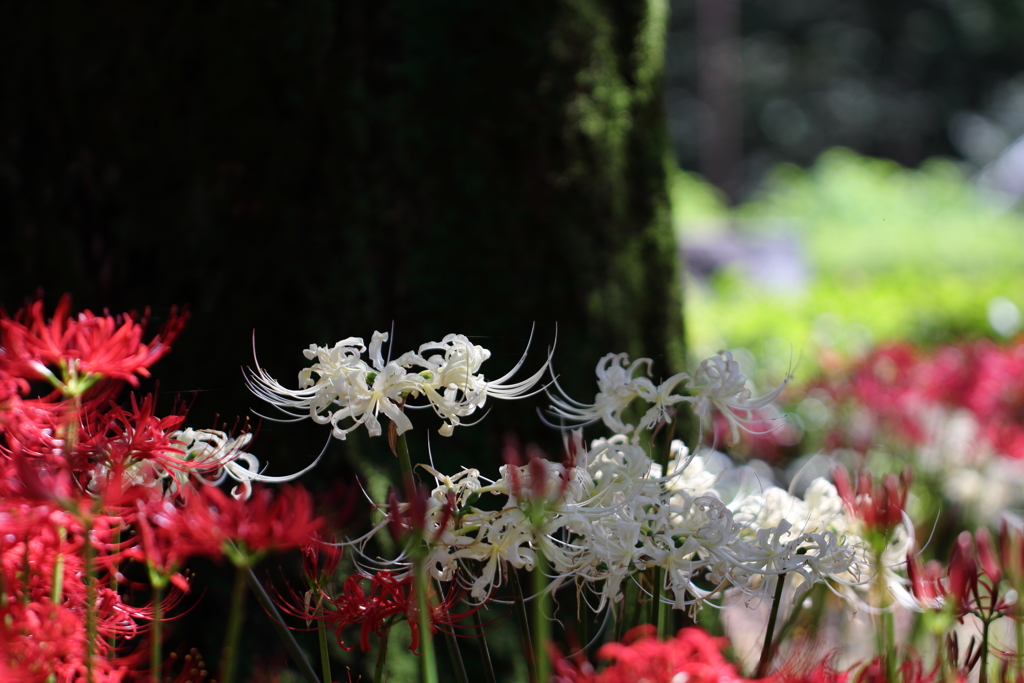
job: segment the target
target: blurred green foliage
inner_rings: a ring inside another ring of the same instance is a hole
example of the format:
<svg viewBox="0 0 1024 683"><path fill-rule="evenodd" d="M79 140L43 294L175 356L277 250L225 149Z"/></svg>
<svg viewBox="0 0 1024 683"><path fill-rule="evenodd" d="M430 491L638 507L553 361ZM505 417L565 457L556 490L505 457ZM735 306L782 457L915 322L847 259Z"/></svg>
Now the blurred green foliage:
<svg viewBox="0 0 1024 683"><path fill-rule="evenodd" d="M799 375L808 376L817 366L817 351L832 348L848 354L880 341L901 338L928 345L965 337L998 336L988 320L988 308L994 297L1004 297L1020 308L1024 303L1024 248L1024 216L982 195L951 161L931 160L913 171L890 161L862 157L846 149L834 149L822 155L810 170L787 165L777 168L755 198L733 210L726 209L719 196L696 176L680 172L675 181L673 194L675 225L683 240L709 230L733 230L752 235L789 233L799 241L811 271L805 287L774 292L733 269L723 270L706 282L693 282L685 306L693 354L706 355L720 348L744 347L776 367L788 358L788 349L802 358Z"/></svg>

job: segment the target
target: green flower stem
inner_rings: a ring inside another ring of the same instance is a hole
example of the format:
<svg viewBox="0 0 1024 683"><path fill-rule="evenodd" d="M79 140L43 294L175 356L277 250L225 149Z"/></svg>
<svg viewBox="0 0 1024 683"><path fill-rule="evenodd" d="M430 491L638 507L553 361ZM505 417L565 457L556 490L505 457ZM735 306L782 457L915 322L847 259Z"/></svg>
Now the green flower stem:
<svg viewBox="0 0 1024 683"><path fill-rule="evenodd" d="M896 646L894 634L894 624L892 612L888 609L887 588L882 568L882 554L879 550L875 555L877 571L875 578L875 591L877 595L877 603L881 613L881 623L877 630L878 653L883 659L888 683L896 683Z"/></svg>
<svg viewBox="0 0 1024 683"><path fill-rule="evenodd" d="M496 678L489 652L481 617L478 609L473 615L474 625L476 633L475 639L477 643L481 661L483 665L484 683L496 683Z"/></svg>
<svg viewBox="0 0 1024 683"><path fill-rule="evenodd" d="M58 554L54 564L51 597L51 601L56 605L62 602L63 583L64 573L64 565L65 561L63 553Z"/></svg>
<svg viewBox="0 0 1024 683"><path fill-rule="evenodd" d="M396 447L403 481L402 486L406 480L413 483L413 471L406 436L404 433L397 436L396 443Z"/></svg>
<svg viewBox="0 0 1024 683"><path fill-rule="evenodd" d="M765 677L772 658L774 637L774 633L785 582L786 574L777 575L776 582L776 586L769 617L766 634L764 640L760 657L755 673L754 678L759 679Z"/></svg>
<svg viewBox="0 0 1024 683"><path fill-rule="evenodd" d="M250 588L263 608L269 616L272 624L285 646L289 654L307 683L320 683L311 664L295 639L292 631L285 626L284 619L251 568L247 566L245 569L246 579ZM330 683L330 679L326 679L326 683Z"/></svg>
<svg viewBox="0 0 1024 683"><path fill-rule="evenodd" d="M160 679L160 672L162 660L162 622L163 618L162 609L163 586L159 582L151 581L153 592L153 615L150 650L150 669L153 683L158 683Z"/></svg>
<svg viewBox="0 0 1024 683"><path fill-rule="evenodd" d="M776 638L776 642L783 642L794 627L803 613L805 600L795 602L786 620L778 631ZM811 613L812 630L817 630L817 619L816 615L821 612L821 605L826 598L825 592L827 588L825 583L818 583L811 590L809 598L815 611Z"/></svg>
<svg viewBox="0 0 1024 683"><path fill-rule="evenodd" d="M240 563L236 568L232 592L231 605L223 650L220 683L234 683L236 669L238 645L243 618L246 581L246 566Z"/></svg>
<svg viewBox="0 0 1024 683"><path fill-rule="evenodd" d="M97 625L97 617L96 610L97 598L96 579L94 567L95 549L91 541L92 526L90 517L86 517L83 521L84 545L84 571L86 583L86 657L87 683L93 683L93 660L96 649Z"/></svg>
<svg viewBox="0 0 1024 683"><path fill-rule="evenodd" d="M508 570L509 580L513 590L516 613L519 626L520 638L522 651L527 655L531 680L536 680L536 664L533 659L533 648L529 622L524 598L517 570L510 566Z"/></svg>
<svg viewBox="0 0 1024 683"><path fill-rule="evenodd" d="M536 565L533 571L533 610L534 658L538 683L546 683L550 678L550 661L547 650L548 645L551 640L551 623L548 616L550 597L546 573L547 569L547 560L542 550L538 546Z"/></svg>
<svg viewBox="0 0 1024 683"><path fill-rule="evenodd" d="M454 633L442 629L445 639L449 655L454 671L457 683L469 683L468 677L458 644L455 637ZM443 595L442 585L439 580L436 583L438 595Z"/></svg>
<svg viewBox="0 0 1024 683"><path fill-rule="evenodd" d="M650 611L649 622L656 627L658 638L663 639L662 625L661 620L662 612L661 589L663 580L662 567L655 567L653 571L652 588L652 598L650 606Z"/></svg>
<svg viewBox="0 0 1024 683"><path fill-rule="evenodd" d="M379 639L379 646L378 655L375 667L373 683L384 683L384 672L388 651L391 623L389 619L387 627L384 630L383 634ZM325 679L326 683L330 683L331 679Z"/></svg>
<svg viewBox="0 0 1024 683"><path fill-rule="evenodd" d="M118 579L119 565L116 561L112 571L108 573L110 584L110 588L117 594L119 590L119 583ZM110 648L109 653L109 657L112 661L116 656L117 638L115 633L109 637ZM114 533L113 544L114 548L120 548L121 530L120 524Z"/></svg>
<svg viewBox="0 0 1024 683"><path fill-rule="evenodd" d="M982 631L981 646L981 651L979 663L979 683L988 683L988 673L989 635L990 625L993 620L991 615L982 619L983 624ZM992 602L995 603L995 596L992 596Z"/></svg>
<svg viewBox="0 0 1024 683"><path fill-rule="evenodd" d="M321 665L323 680L328 683L332 681L328 646L327 635L327 628L324 626L318 630L318 637Z"/></svg>
<svg viewBox="0 0 1024 683"><path fill-rule="evenodd" d="M431 609L428 598L429 585L426 571L421 558L416 558L414 565L415 580L417 597L418 619L421 653L421 678L424 683L438 683L437 665L431 629Z"/></svg>

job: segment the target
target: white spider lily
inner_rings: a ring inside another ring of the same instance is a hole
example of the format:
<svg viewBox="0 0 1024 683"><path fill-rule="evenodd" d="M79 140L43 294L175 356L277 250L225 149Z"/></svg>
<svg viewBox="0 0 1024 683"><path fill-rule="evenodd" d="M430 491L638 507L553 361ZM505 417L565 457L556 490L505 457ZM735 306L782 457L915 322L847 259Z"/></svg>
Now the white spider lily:
<svg viewBox="0 0 1024 683"><path fill-rule="evenodd" d="M252 433L243 433L233 439L222 431L205 429L201 430L187 429L172 433L172 438L180 442L184 460L194 464L194 469L176 471L171 473L179 487L186 483L189 475L193 474L209 485L219 485L228 477L240 483L230 493L237 499L248 499L252 491L252 482L281 483L296 479L314 468L323 456L323 451L313 463L302 470L291 475L271 476L260 474L258 458L244 450L252 438ZM213 475L211 480L207 475Z"/></svg>
<svg viewBox="0 0 1024 683"><path fill-rule="evenodd" d="M509 382L525 361L529 347L512 370L496 380L488 381L479 372L482 363L490 357L490 351L478 345L474 345L463 335L449 334L439 342L432 342L422 345L416 358L420 364L426 368L423 392L436 412L445 422L439 431L442 436L450 436L461 423L461 418L466 417L483 408L488 397L506 400L511 400L528 397L544 389L534 389L549 368L550 358L532 376L517 382ZM425 357L425 352L438 349L444 354Z"/></svg>
<svg viewBox="0 0 1024 683"><path fill-rule="evenodd" d="M532 376L517 382L509 381L525 362L526 353L510 372L496 380L487 381L479 371L482 363L491 356L488 350L473 344L463 335L449 334L442 341L425 344L416 352L408 352L389 362L383 359L382 346L388 339L388 333L374 332L368 350L360 337L349 337L329 348L312 345L302 353L316 363L299 372L299 389L287 389L258 365L246 375L250 389L259 397L277 408L292 420L310 418L321 424L331 423L333 437L343 440L354 429L364 425L371 437L383 433L379 418L381 412L395 423L399 435L413 427L403 409L407 400L423 396L445 422L439 432L449 436L462 420L484 406L488 397L503 399L523 398L542 390L534 388L548 370L550 359ZM440 350L444 354L424 355L431 350ZM368 352L369 363L361 357Z"/></svg>
<svg viewBox="0 0 1024 683"><path fill-rule="evenodd" d="M630 364L628 354L624 353L614 354L609 353L599 361L596 368L598 391L593 404L585 404L574 400L559 389L560 396L551 396L552 405L550 410L552 414L580 426L590 424L600 420L613 432L625 434L633 431L633 425L623 423L622 413L633 401L641 396L641 383L648 394L657 393L653 383L645 376L635 377L636 372L646 365L649 376L652 360L645 358L639 359Z"/></svg>
<svg viewBox="0 0 1024 683"><path fill-rule="evenodd" d="M749 425L764 422L753 417L751 412L769 406L779 395L793 376L789 374L780 385L771 391L759 397L753 397L751 391L746 387L747 379L740 371L740 366L729 351L720 351L718 355L704 360L700 366L689 386L690 390L698 395L689 399L693 404L693 410L702 420L710 418L711 406L717 408L730 424L732 442L737 441L739 428L749 432L753 431Z"/></svg>

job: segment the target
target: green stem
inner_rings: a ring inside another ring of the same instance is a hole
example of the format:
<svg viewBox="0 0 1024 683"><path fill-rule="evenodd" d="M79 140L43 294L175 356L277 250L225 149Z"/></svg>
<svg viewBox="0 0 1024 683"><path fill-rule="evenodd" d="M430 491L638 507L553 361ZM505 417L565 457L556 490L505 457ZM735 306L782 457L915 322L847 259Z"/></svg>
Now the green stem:
<svg viewBox="0 0 1024 683"><path fill-rule="evenodd" d="M403 485L405 481L413 482L413 471L405 433L397 436L396 442L397 450Z"/></svg>
<svg viewBox="0 0 1024 683"><path fill-rule="evenodd" d="M767 630L763 645L759 662L754 677L756 679L764 678L767 674L768 667L771 661L773 650L774 632L777 619L785 582L786 574L777 575L776 582L776 586L767 626Z"/></svg>
<svg viewBox="0 0 1024 683"><path fill-rule="evenodd" d="M482 664L484 669L484 683L496 683L496 678L487 643L479 610L473 614L476 635L476 639Z"/></svg>
<svg viewBox="0 0 1024 683"><path fill-rule="evenodd" d="M519 627L520 638L522 651L527 658L531 680L537 681L536 670L536 664L534 660L531 633L524 597L516 568L509 566L508 571L509 581L513 589L514 601Z"/></svg>
<svg viewBox="0 0 1024 683"><path fill-rule="evenodd" d="M454 633L442 629L445 639L449 655L454 671L457 683L468 683L468 677L458 644L455 637ZM438 580L436 583L438 595L443 595L443 586Z"/></svg>
<svg viewBox="0 0 1024 683"><path fill-rule="evenodd" d="M882 658L885 666L887 681L891 683L896 683L896 659L893 614L888 608L887 588L882 568L881 552L878 552L875 557L877 570L875 580L875 591L877 595L877 601L881 616L881 623L878 629L878 646L879 654Z"/></svg>
<svg viewBox="0 0 1024 683"><path fill-rule="evenodd" d="M320 683L311 664L295 639L293 633L285 625L284 619L264 588L251 567L246 567L246 579L250 588L263 608L267 613L274 628L307 683ZM331 679L326 679L326 683L329 683Z"/></svg>
<svg viewBox="0 0 1024 683"><path fill-rule="evenodd" d="M323 676L323 681L328 682L332 681L327 636L327 628L324 626L318 630L318 636L322 674Z"/></svg>
<svg viewBox="0 0 1024 683"><path fill-rule="evenodd" d="M115 563L113 567L113 571L108 572L110 587L114 593L118 593L119 589L119 583L118 579L119 569L119 564ZM116 634L110 636L109 640L110 644L109 658L112 660L116 656L117 638ZM114 548L120 549L121 526L118 526L113 537Z"/></svg>
<svg viewBox="0 0 1024 683"><path fill-rule="evenodd" d="M237 655L238 645L243 617L246 580L246 566L240 564L236 569L232 592L231 605L224 647L222 653L222 662L220 683L233 683L236 672Z"/></svg>
<svg viewBox="0 0 1024 683"><path fill-rule="evenodd" d="M54 564L51 597L51 601L56 605L62 602L62 598L64 571L64 553L58 554Z"/></svg>
<svg viewBox="0 0 1024 683"><path fill-rule="evenodd" d="M652 590L652 598L650 606L650 611L649 622L658 629L658 635L659 639L663 638L661 631L661 585L663 580L661 567L655 567L653 571Z"/></svg>
<svg viewBox="0 0 1024 683"><path fill-rule="evenodd" d="M438 683L437 665L431 628L431 610L428 599L428 585L427 572L421 559L417 558L414 564L414 568L417 598L418 621L421 649L421 676L423 683Z"/></svg>
<svg viewBox="0 0 1024 683"><path fill-rule="evenodd" d="M150 659L150 670L153 683L159 683L159 680L162 658L162 586L150 581L153 588L153 616L151 636Z"/></svg>
<svg viewBox="0 0 1024 683"><path fill-rule="evenodd" d="M542 550L538 546L536 565L533 571L533 609L534 657L538 683L546 683L550 678L550 662L547 650L548 645L551 639L551 623L548 617L550 596L547 589L547 560Z"/></svg>
<svg viewBox="0 0 1024 683"><path fill-rule="evenodd" d="M989 630L991 622L991 618L984 618L981 643L981 653L979 663L979 683L987 683L988 679L988 660L989 648L988 644L989 638Z"/></svg>
<svg viewBox="0 0 1024 683"><path fill-rule="evenodd" d="M375 667L373 683L383 683L384 679L384 670L387 657L390 632L390 623L385 629L383 634L379 639L379 646L378 655ZM332 679L324 679L329 682Z"/></svg>
<svg viewBox="0 0 1024 683"><path fill-rule="evenodd" d="M97 601L96 586L93 563L95 555L95 549L91 541L91 520L86 518L83 525L84 541L84 570L86 582L86 657L87 683L93 683L93 660L95 652L97 631L96 618L96 605Z"/></svg>

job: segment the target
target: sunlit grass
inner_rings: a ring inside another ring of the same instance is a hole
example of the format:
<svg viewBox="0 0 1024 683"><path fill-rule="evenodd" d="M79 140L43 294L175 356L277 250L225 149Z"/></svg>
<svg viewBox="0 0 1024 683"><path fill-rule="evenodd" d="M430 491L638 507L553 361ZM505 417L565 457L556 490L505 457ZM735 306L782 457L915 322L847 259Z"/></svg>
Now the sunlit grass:
<svg viewBox="0 0 1024 683"><path fill-rule="evenodd" d="M720 348L745 347L770 365L778 365L780 350L802 358L799 376L815 370L819 348L832 348L851 355L875 342L903 338L928 345L965 337L1000 336L990 323L988 309L995 297L1004 297L1021 309L1024 297L1024 217L980 194L951 161L932 161L913 171L892 162L861 157L845 149L826 152L812 169L780 166L752 200L732 211L724 207L713 190L693 175L681 175L673 195L676 224L682 238L705 229L732 229L757 234L783 228L800 240L811 272L807 286L795 291L772 291L734 271L720 274L709 283L689 282L686 309L689 340L694 356L704 356Z"/></svg>

